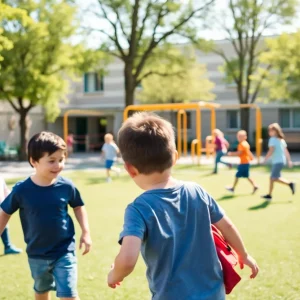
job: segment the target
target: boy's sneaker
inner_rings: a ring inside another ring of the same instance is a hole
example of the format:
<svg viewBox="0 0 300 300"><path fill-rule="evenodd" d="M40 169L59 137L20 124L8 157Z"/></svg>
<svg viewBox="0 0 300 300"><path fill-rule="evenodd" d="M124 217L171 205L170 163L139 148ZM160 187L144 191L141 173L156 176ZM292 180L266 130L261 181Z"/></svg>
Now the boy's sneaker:
<svg viewBox="0 0 300 300"><path fill-rule="evenodd" d="M231 187L225 187L227 191L234 193L234 189Z"/></svg>
<svg viewBox="0 0 300 300"><path fill-rule="evenodd" d="M256 192L259 188L258 186L255 186L253 190L253 193L251 194L255 194Z"/></svg>
<svg viewBox="0 0 300 300"><path fill-rule="evenodd" d="M18 254L22 253L22 250L15 247L16 246L12 246L10 247L5 249L4 252L5 255L14 254Z"/></svg>
<svg viewBox="0 0 300 300"><path fill-rule="evenodd" d="M273 200L272 199L272 196L268 194L266 195L261 196L261 198L265 199L269 201Z"/></svg>
<svg viewBox="0 0 300 300"><path fill-rule="evenodd" d="M289 186L291 190L293 195L295 194L295 183L291 182L289 185Z"/></svg>
<svg viewBox="0 0 300 300"><path fill-rule="evenodd" d="M110 178L109 176L106 180L106 182L110 183L111 182L112 182L111 176Z"/></svg>

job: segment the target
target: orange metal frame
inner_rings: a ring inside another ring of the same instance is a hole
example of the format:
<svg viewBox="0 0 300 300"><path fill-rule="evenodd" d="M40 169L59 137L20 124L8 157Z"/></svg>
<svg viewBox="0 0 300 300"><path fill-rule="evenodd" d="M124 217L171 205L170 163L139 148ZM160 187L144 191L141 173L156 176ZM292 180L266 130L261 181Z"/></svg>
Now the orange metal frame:
<svg viewBox="0 0 300 300"><path fill-rule="evenodd" d="M196 110L196 134L197 146L197 150L198 162L201 155L202 146L201 137L201 109L206 108L211 109L212 114L211 118L211 122L212 130L215 129L216 123L216 118L215 109L219 107L220 105L212 103L200 102L196 103L184 103L162 104L136 105L131 105L126 107L123 114L124 122L128 117L129 111L154 111L159 110L157 111L164 110L162 111L169 110L179 110L177 117L178 125L178 154L180 158L182 149L181 140L182 136L181 131L181 115L183 115L183 123L185 127L185 119L184 115L186 115L181 111L188 110ZM183 150L184 148L184 154L187 147L187 138L184 137L183 143L184 143ZM182 133L186 134L186 126Z"/></svg>

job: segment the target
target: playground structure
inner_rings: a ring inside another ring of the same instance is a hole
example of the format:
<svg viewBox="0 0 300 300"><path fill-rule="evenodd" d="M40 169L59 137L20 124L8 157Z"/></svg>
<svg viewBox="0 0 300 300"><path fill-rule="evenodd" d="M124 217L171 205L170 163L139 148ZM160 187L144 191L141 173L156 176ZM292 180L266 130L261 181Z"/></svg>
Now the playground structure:
<svg viewBox="0 0 300 300"><path fill-rule="evenodd" d="M196 138L191 143L191 155L194 162L195 152L197 155L197 162L200 163L200 157L202 152L206 152L207 157L211 154L213 147L213 140L212 136L207 136L205 144L205 149L202 148L201 129L201 109L206 108L210 109L211 113L211 133L216 127L216 109L221 108L232 109L251 108L256 110L256 136L255 140L257 161L259 161L262 151L262 116L261 111L258 105L254 104L223 105L212 103L197 102L197 103L156 104L144 105L131 105L125 108L123 115L125 121L128 117L129 111L155 111L178 110L177 115L177 147L179 158L182 154L182 148L184 155L187 155L187 117L186 110L196 110Z"/></svg>
<svg viewBox="0 0 300 300"><path fill-rule="evenodd" d="M182 147L185 155L187 155L187 119L186 110L196 110L196 139L191 143L197 145L197 150L198 164L199 162L202 151L201 130L201 109L206 108L211 110L211 132L216 128L216 118L215 109L219 107L219 104L202 102L197 102L195 103L183 103L161 104L137 105L131 105L126 107L123 114L124 122L128 117L129 111L157 111L178 110L177 115L177 149L179 158L182 154ZM181 121L182 117L183 115L183 129ZM182 132L183 134L183 148L182 145Z"/></svg>
<svg viewBox="0 0 300 300"><path fill-rule="evenodd" d="M179 158L182 154L186 156L188 147L187 134L187 115L186 110L194 110L196 113L196 138L191 143L191 153L192 159L195 163L195 157L198 164L200 163L200 159L202 152L206 153L207 157L214 152L213 136L206 137L205 142L205 148L202 147L201 124L201 109L209 109L211 114L210 122L211 128L211 133L216 127L216 109L230 109L251 108L256 110L256 138L255 142L256 148L256 154L258 162L262 152L262 141L261 137L262 133L262 117L260 108L255 104L220 105L222 104L202 102L197 102L195 103L183 103L161 104L137 105L130 105L125 108L123 114L124 122L128 117L130 111L162 111L177 110L177 147ZM64 113L63 120L63 124L64 140L67 141L68 131L68 118L70 115L85 116L103 116L103 113L89 110L69 110Z"/></svg>

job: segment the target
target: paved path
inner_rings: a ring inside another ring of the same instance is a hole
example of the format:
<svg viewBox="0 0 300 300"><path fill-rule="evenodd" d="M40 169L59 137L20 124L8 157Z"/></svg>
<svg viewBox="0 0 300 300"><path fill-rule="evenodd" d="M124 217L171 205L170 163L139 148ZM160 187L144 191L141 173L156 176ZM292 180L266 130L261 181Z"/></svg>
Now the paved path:
<svg viewBox="0 0 300 300"><path fill-rule="evenodd" d="M75 154L66 161L65 171L70 171L84 169L100 169L104 167L103 162L101 162L99 154L92 153L90 154ZM26 177L34 172L34 168L31 168L28 162L0 161L0 174L5 178L13 178L17 177L19 178ZM201 156L201 165L213 165L213 158L206 159L206 156ZM188 157L182 157L178 162L178 164L192 164L192 159L189 155ZM300 153L292 153L292 159L295 165L300 165ZM238 164L239 159L235 157L224 157L224 160L229 162L233 164ZM256 164L258 160L254 160L253 163Z"/></svg>

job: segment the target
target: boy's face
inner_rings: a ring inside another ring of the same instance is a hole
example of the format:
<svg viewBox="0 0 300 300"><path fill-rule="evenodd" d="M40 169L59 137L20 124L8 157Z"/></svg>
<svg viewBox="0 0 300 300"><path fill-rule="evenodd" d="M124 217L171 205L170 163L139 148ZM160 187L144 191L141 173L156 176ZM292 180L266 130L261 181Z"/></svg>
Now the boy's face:
<svg viewBox="0 0 300 300"><path fill-rule="evenodd" d="M237 138L239 142L241 142L247 139L247 135L243 134L237 134Z"/></svg>
<svg viewBox="0 0 300 300"><path fill-rule="evenodd" d="M43 157L39 159L39 161L31 161L32 164L36 170L36 174L39 176L52 180L56 178L63 169L64 167L66 154L64 150L57 150L57 151L50 155L46 152Z"/></svg>

